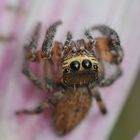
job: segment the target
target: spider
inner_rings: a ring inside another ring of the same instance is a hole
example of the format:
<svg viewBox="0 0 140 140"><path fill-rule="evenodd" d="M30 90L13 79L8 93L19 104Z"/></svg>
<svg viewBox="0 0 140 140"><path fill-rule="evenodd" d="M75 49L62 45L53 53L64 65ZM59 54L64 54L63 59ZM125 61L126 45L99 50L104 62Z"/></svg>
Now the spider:
<svg viewBox="0 0 140 140"><path fill-rule="evenodd" d="M56 91L38 106L35 108L30 110L26 109L20 110L16 112L17 115L26 114L39 114L45 111L49 108L52 108L52 118L54 127L56 131L59 135L64 135L72 130L81 122L88 112L91 106L92 98L95 98L102 114L106 114L107 110L102 99L98 88L106 87L109 86L121 76L122 72L120 65L123 59L123 51L120 44L120 40L116 31L105 25L97 25L85 31L85 39L73 41L71 32L68 32L64 43L59 42L54 40L54 38L57 28L61 23L61 21L57 21L48 28L46 32L44 41L40 50L37 50L37 46L41 25L40 23L36 26L32 34L31 41L24 47L25 53L25 57L23 65L23 72L32 82L36 86L45 92ZM30 62L37 62L35 63L44 62L43 69L43 80L40 80L33 72L29 66ZM115 66L116 72L112 75L106 78L105 63L108 63ZM97 30L103 35L100 37L92 37L91 33L95 32Z"/></svg>

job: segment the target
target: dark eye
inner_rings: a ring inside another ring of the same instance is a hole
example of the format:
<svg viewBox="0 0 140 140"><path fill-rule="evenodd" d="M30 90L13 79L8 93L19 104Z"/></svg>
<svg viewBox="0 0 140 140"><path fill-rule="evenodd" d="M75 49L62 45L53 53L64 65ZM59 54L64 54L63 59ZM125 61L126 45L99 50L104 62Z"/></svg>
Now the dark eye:
<svg viewBox="0 0 140 140"><path fill-rule="evenodd" d="M93 65L94 70L97 70L98 68L98 66L97 65Z"/></svg>
<svg viewBox="0 0 140 140"><path fill-rule="evenodd" d="M70 66L73 71L78 71L80 67L80 63L78 61L75 61L71 62Z"/></svg>
<svg viewBox="0 0 140 140"><path fill-rule="evenodd" d="M69 73L70 70L66 68L65 70L64 68L64 73Z"/></svg>
<svg viewBox="0 0 140 140"><path fill-rule="evenodd" d="M83 60L82 62L82 66L86 69L88 69L92 68L92 64L91 61L87 60Z"/></svg>

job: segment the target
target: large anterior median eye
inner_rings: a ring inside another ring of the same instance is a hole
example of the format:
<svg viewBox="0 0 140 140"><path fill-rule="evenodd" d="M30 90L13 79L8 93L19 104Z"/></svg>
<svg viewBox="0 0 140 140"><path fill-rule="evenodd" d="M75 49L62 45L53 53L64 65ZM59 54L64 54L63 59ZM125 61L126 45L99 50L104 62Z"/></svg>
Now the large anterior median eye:
<svg viewBox="0 0 140 140"><path fill-rule="evenodd" d="M70 66L73 71L78 71L80 67L80 63L78 61L75 61L71 62Z"/></svg>
<svg viewBox="0 0 140 140"><path fill-rule="evenodd" d="M92 64L91 61L85 59L85 60L82 61L82 64L83 68L88 69L92 68Z"/></svg>

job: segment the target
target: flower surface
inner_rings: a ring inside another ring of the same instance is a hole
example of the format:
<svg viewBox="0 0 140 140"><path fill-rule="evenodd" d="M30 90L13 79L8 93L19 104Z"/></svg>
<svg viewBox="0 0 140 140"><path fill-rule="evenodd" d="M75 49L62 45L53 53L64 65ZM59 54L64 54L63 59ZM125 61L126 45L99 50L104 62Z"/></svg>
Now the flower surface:
<svg viewBox="0 0 140 140"><path fill-rule="evenodd" d="M28 40L28 36L37 22L42 22L43 28L40 38L39 47L41 45L46 29L53 23L58 20L62 20L63 23L58 30L56 35L56 39L63 42L65 40L67 31L72 31L75 40L84 37L84 30L97 24L104 24L108 25L117 31L120 37L125 56L122 64L123 76L110 87L101 89L102 96L109 111L105 117L101 115L95 102L94 102L87 116L74 131L60 139L67 140L71 140L75 139L80 140L106 140L110 134L118 116L129 94L129 91L132 85L138 70L140 54L139 41L140 32L138 29L140 22L138 18L140 13L140 1L136 0L131 2L126 0L122 1L120 0L116 1L110 0L101 1L95 0L66 0L68 1L61 0L57 1L53 0L38 0L34 1L28 0L1 0L0 3L0 139L5 140L42 140L46 139L51 140L59 140L60 138L53 130L51 123L50 111L39 116L15 116L14 112L19 109L26 108L31 108L39 104L46 96L43 92L37 89L21 72L23 57L23 44ZM36 71L39 71L39 67L35 66L33 67L37 67Z"/></svg>

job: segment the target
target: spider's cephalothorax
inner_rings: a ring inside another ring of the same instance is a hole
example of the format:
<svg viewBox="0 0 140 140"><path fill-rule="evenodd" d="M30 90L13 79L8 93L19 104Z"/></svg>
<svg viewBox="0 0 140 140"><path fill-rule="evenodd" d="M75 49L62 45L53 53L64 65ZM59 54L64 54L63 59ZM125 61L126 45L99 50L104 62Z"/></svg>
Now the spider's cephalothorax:
<svg viewBox="0 0 140 140"><path fill-rule="evenodd" d="M53 41L57 26L62 23L59 21L50 26L47 31L45 37L41 50L37 50L37 44L39 36L40 24L38 24L33 33L32 38L29 44L25 46L25 59L23 65L23 72L37 87L46 92L51 91L56 92L52 95L33 110L24 109L16 112L17 115L22 114L38 114L43 112L49 108L49 107L53 106L52 116L55 129L57 133L63 135L69 132L79 124L81 120L85 117L91 106L93 96L97 102L97 103L102 114L106 114L107 111L102 99L98 90L99 87L104 87L109 86L120 77L121 73L120 64L123 58L123 51L121 47L119 38L117 33L112 29L107 26L103 25L98 25L85 32L85 36L86 38L75 41L72 40L72 35L68 31L66 40L64 44L60 42ZM36 76L29 66L29 62L43 62L43 76L42 80L36 77ZM106 75L105 63L116 66L116 72L108 77ZM100 37L93 37L90 32L95 32L96 29L103 35Z"/></svg>
<svg viewBox="0 0 140 140"><path fill-rule="evenodd" d="M75 57L64 60L63 65L63 82L68 86L74 85L78 85L82 86L90 84L89 83L97 81L98 77L98 63L93 56L83 55L79 54L81 55L79 55Z"/></svg>
<svg viewBox="0 0 140 140"><path fill-rule="evenodd" d="M89 85L89 84L97 81L98 77L98 62L93 54L90 53L86 48L86 42L85 44L84 40L78 40L76 43L72 42L69 47L72 49L72 52L63 59L62 67L63 71L63 81L66 86L84 86ZM78 46L79 44L80 42L80 46ZM79 47L83 46L82 47L82 48Z"/></svg>

